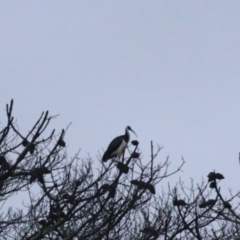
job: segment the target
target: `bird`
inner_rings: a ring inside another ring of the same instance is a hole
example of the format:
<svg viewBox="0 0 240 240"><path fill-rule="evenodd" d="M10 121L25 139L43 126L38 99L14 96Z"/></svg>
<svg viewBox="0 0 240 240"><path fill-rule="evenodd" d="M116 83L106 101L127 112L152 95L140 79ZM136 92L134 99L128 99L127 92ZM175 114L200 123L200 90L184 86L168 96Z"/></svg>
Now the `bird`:
<svg viewBox="0 0 240 240"><path fill-rule="evenodd" d="M114 157L120 156L120 155L124 154L124 152L130 139L130 136L129 131L131 131L137 136L135 132L134 132L130 126L127 126L125 130L125 134L117 137L112 140L109 145L107 149L103 155L102 160L104 162L105 162Z"/></svg>

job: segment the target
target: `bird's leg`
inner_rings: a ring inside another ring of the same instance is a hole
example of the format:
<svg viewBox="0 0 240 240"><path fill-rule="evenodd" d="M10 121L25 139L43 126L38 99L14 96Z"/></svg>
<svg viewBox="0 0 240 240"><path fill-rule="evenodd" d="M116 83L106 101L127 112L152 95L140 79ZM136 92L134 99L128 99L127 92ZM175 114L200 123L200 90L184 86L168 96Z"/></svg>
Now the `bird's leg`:
<svg viewBox="0 0 240 240"><path fill-rule="evenodd" d="M125 151L124 149L122 156L122 162L123 164L124 160Z"/></svg>

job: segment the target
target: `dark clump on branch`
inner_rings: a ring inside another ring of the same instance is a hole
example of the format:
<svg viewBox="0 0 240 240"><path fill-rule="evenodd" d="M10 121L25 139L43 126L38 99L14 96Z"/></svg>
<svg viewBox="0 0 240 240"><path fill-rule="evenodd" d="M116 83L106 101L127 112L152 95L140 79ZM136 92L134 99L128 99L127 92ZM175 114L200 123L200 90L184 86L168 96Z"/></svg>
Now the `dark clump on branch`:
<svg viewBox="0 0 240 240"><path fill-rule="evenodd" d="M199 204L199 208L204 208L208 207L208 205L206 201L203 201L203 202Z"/></svg>
<svg viewBox="0 0 240 240"><path fill-rule="evenodd" d="M28 139L24 139L22 142L22 144L25 148L29 143L27 140Z"/></svg>
<svg viewBox="0 0 240 240"><path fill-rule="evenodd" d="M139 142L137 140L133 140L132 142L131 140L132 145L137 146L139 145Z"/></svg>
<svg viewBox="0 0 240 240"><path fill-rule="evenodd" d="M212 199L207 200L209 201L203 201L200 205L199 203L199 208L213 207L217 201L218 200Z"/></svg>
<svg viewBox="0 0 240 240"><path fill-rule="evenodd" d="M158 236L158 232L152 227L146 227L143 229L139 231L142 232L144 234L150 236L148 237L152 236L157 237Z"/></svg>
<svg viewBox="0 0 240 240"><path fill-rule="evenodd" d="M107 192L108 192L108 196L111 198L114 198L116 194L116 186L112 184L111 185L107 183L105 184L103 184L100 188L98 193L97 194L97 195L101 194L101 195L106 193Z"/></svg>
<svg viewBox="0 0 240 240"><path fill-rule="evenodd" d="M210 181L209 187L212 188L216 188L217 186L215 181L211 182Z"/></svg>
<svg viewBox="0 0 240 240"><path fill-rule="evenodd" d="M157 193L155 192L155 188L152 184L144 182L144 181L133 180L132 179L131 184L138 186L138 189L146 189L148 190L153 194Z"/></svg>
<svg viewBox="0 0 240 240"><path fill-rule="evenodd" d="M230 203L225 201L223 203L224 208L231 209L232 207Z"/></svg>
<svg viewBox="0 0 240 240"><path fill-rule="evenodd" d="M114 198L116 194L116 187L112 185L111 187L110 185L109 194L108 196L111 198Z"/></svg>
<svg viewBox="0 0 240 240"><path fill-rule="evenodd" d="M43 166L38 168L33 169L30 173L31 177L30 178L30 183L34 182L36 179L43 184L44 178L43 180L43 175L46 174L48 174L52 172L45 167Z"/></svg>
<svg viewBox="0 0 240 240"><path fill-rule="evenodd" d="M153 194L155 194L156 193L154 185L150 184L148 184L148 190Z"/></svg>
<svg viewBox="0 0 240 240"><path fill-rule="evenodd" d="M103 184L100 188L100 192L101 191L104 193L110 189L110 185L106 183L107 184Z"/></svg>
<svg viewBox="0 0 240 240"><path fill-rule="evenodd" d="M126 164L119 162L118 161L116 165L117 167L120 171L121 172L127 174L129 172L129 168Z"/></svg>
<svg viewBox="0 0 240 240"><path fill-rule="evenodd" d="M180 199L179 200L175 199L173 201L173 205L176 206L186 206L187 204L184 200Z"/></svg>
<svg viewBox="0 0 240 240"><path fill-rule="evenodd" d="M30 154L33 154L35 150L36 146L36 145L32 143L32 144L29 145L29 150Z"/></svg>
<svg viewBox="0 0 240 240"><path fill-rule="evenodd" d="M214 172L210 172L207 177L208 177L208 182L216 181L215 180L215 173Z"/></svg>
<svg viewBox="0 0 240 240"><path fill-rule="evenodd" d="M139 185L139 181L137 180L133 180L132 179L131 184L138 186Z"/></svg>
<svg viewBox="0 0 240 240"><path fill-rule="evenodd" d="M48 224L47 220L46 220L43 219L37 222L43 227L49 226L48 225Z"/></svg>
<svg viewBox="0 0 240 240"><path fill-rule="evenodd" d="M141 153L135 152L134 152L131 154L131 158L139 158L140 154Z"/></svg>
<svg viewBox="0 0 240 240"><path fill-rule="evenodd" d="M59 146L64 147L66 146L66 144L64 140L63 139L59 139L58 144Z"/></svg>
<svg viewBox="0 0 240 240"><path fill-rule="evenodd" d="M70 199L72 196L68 193L66 193L62 195L62 198L65 199Z"/></svg>
<svg viewBox="0 0 240 240"><path fill-rule="evenodd" d="M213 206L214 206L217 201L216 199L209 199L207 202L208 206L212 207Z"/></svg>
<svg viewBox="0 0 240 240"><path fill-rule="evenodd" d="M216 180L216 179L220 180L224 179L224 176L220 173L210 172L207 177L208 177L208 182L211 182Z"/></svg>
<svg viewBox="0 0 240 240"><path fill-rule="evenodd" d="M80 186L82 182L79 180L78 180L74 181L75 188L76 187Z"/></svg>
<svg viewBox="0 0 240 240"><path fill-rule="evenodd" d="M58 204L56 205L50 205L50 208L48 216L48 222L51 224L60 220L64 218L66 215L63 211L63 210Z"/></svg>
<svg viewBox="0 0 240 240"><path fill-rule="evenodd" d="M216 173L215 176L215 178L220 180L224 179L224 176L220 173Z"/></svg>
<svg viewBox="0 0 240 240"><path fill-rule="evenodd" d="M0 156L0 165L2 170L5 171L12 169L11 168L10 164L8 163L5 157L6 156Z"/></svg>

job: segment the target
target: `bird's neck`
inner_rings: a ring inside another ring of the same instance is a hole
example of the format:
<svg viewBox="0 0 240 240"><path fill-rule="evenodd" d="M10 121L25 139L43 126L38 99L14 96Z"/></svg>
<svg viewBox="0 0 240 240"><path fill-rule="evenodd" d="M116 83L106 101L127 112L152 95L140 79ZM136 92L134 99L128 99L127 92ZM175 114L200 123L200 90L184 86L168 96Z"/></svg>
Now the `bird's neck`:
<svg viewBox="0 0 240 240"><path fill-rule="evenodd" d="M128 144L130 137L130 135L127 129L126 129L124 137L124 139Z"/></svg>

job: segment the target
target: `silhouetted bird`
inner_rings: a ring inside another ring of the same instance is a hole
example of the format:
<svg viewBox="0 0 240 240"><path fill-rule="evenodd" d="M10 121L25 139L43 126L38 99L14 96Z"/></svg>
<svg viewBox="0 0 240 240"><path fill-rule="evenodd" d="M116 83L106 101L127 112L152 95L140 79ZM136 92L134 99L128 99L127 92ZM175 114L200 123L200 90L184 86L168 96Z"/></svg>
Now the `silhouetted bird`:
<svg viewBox="0 0 240 240"><path fill-rule="evenodd" d="M129 141L130 137L129 131L132 131L136 136L136 133L132 130L130 126L127 126L125 130L125 134L117 137L112 140L104 154L102 158L103 161L105 162L110 159L114 157L115 157L119 156L123 154L126 148Z"/></svg>

